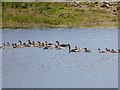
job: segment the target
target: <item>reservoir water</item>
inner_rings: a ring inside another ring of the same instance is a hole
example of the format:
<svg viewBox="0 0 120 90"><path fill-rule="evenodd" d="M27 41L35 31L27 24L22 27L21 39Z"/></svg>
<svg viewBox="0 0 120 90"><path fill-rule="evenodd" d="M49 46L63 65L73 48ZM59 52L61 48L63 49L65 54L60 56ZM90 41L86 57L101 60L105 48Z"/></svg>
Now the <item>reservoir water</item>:
<svg viewBox="0 0 120 90"><path fill-rule="evenodd" d="M27 40L36 41L40 41L44 42L46 41L56 43L54 42L59 41L61 43L69 43L73 49L76 46L84 48L85 47L86 47L94 51L95 52L89 53L82 52L70 53L69 54L68 49L62 50L51 49L45 50L41 48L33 47L22 48L14 49L11 47L6 47L4 50L0 51L0 54L2 54L2 87L5 88L59 88L117 88L118 86L118 54L106 53L100 54L97 49L100 48L103 50L107 48L118 50L118 30L115 28L76 28L72 29L60 28L34 28L32 29L6 29L2 31L2 42L18 43L19 39L20 40L24 42L27 42Z"/></svg>

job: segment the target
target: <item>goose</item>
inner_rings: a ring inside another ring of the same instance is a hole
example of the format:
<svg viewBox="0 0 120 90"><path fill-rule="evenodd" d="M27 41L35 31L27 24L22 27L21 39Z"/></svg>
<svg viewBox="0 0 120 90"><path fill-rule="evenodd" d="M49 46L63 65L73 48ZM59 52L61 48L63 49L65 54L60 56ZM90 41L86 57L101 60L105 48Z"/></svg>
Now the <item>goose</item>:
<svg viewBox="0 0 120 90"><path fill-rule="evenodd" d="M15 43L11 45L14 47L12 48L22 48L24 47L20 45Z"/></svg>
<svg viewBox="0 0 120 90"><path fill-rule="evenodd" d="M0 48L1 51L3 49L1 45Z"/></svg>
<svg viewBox="0 0 120 90"><path fill-rule="evenodd" d="M60 44L59 41L56 41L57 44L62 47L67 47L69 45L67 44Z"/></svg>
<svg viewBox="0 0 120 90"><path fill-rule="evenodd" d="M19 45L23 45L21 40L19 40Z"/></svg>
<svg viewBox="0 0 120 90"><path fill-rule="evenodd" d="M7 42L6 46L10 46L10 44L11 43Z"/></svg>
<svg viewBox="0 0 120 90"><path fill-rule="evenodd" d="M93 51L87 48L84 48L84 51L87 52L93 52Z"/></svg>
<svg viewBox="0 0 120 90"><path fill-rule="evenodd" d="M113 49L112 48L110 52L113 53L118 53L118 51L116 51Z"/></svg>
<svg viewBox="0 0 120 90"><path fill-rule="evenodd" d="M49 46L44 46L43 49L49 49Z"/></svg>
<svg viewBox="0 0 120 90"><path fill-rule="evenodd" d="M8 44L2 43L4 44L0 47L3 49L5 49L6 46L11 46L9 42L6 43Z"/></svg>
<svg viewBox="0 0 120 90"><path fill-rule="evenodd" d="M84 49L85 48L80 48L76 46L74 47L79 51L83 51Z"/></svg>
<svg viewBox="0 0 120 90"><path fill-rule="evenodd" d="M107 53L107 51L102 51L100 50L102 49L98 48L99 53Z"/></svg>
<svg viewBox="0 0 120 90"><path fill-rule="evenodd" d="M35 47L36 46L35 41L32 41L32 45Z"/></svg>
<svg viewBox="0 0 120 90"><path fill-rule="evenodd" d="M4 42L2 46L4 49L6 45L5 44Z"/></svg>
<svg viewBox="0 0 120 90"><path fill-rule="evenodd" d="M49 43L46 41L45 40L45 45L46 45L51 49L55 48L55 44L51 43Z"/></svg>
<svg viewBox="0 0 120 90"><path fill-rule="evenodd" d="M118 49L118 53L120 53L120 49Z"/></svg>
<svg viewBox="0 0 120 90"><path fill-rule="evenodd" d="M70 44L68 44L69 50L69 52L79 52L79 49L75 46L74 50L73 48L72 50Z"/></svg>
<svg viewBox="0 0 120 90"><path fill-rule="evenodd" d="M50 48L51 49L55 47L54 44L50 43L49 43L46 41L45 41L43 49L49 49Z"/></svg>
<svg viewBox="0 0 120 90"><path fill-rule="evenodd" d="M24 44L22 45L26 47L28 45L26 43L22 43Z"/></svg>
<svg viewBox="0 0 120 90"><path fill-rule="evenodd" d="M26 47L29 46L25 43L23 43L20 39L19 41L19 45L18 43L19 47L24 48L22 47Z"/></svg>
<svg viewBox="0 0 120 90"><path fill-rule="evenodd" d="M46 40L44 44L47 45L48 45L48 42Z"/></svg>
<svg viewBox="0 0 120 90"><path fill-rule="evenodd" d="M47 42L45 42L45 44L43 48L44 49L49 49L50 45L49 47Z"/></svg>
<svg viewBox="0 0 120 90"><path fill-rule="evenodd" d="M4 44L3 42L3 46L6 46L5 42Z"/></svg>
<svg viewBox="0 0 120 90"><path fill-rule="evenodd" d="M2 46L0 46L0 50L6 49Z"/></svg>
<svg viewBox="0 0 120 90"><path fill-rule="evenodd" d="M46 46L45 45L42 41L41 46L42 47Z"/></svg>
<svg viewBox="0 0 120 90"><path fill-rule="evenodd" d="M110 52L110 49L106 48L105 50L108 52Z"/></svg>
<svg viewBox="0 0 120 90"><path fill-rule="evenodd" d="M14 47L12 48L16 48L15 44L10 44Z"/></svg>
<svg viewBox="0 0 120 90"><path fill-rule="evenodd" d="M31 45L33 43L29 40L28 39L28 44Z"/></svg>
<svg viewBox="0 0 120 90"><path fill-rule="evenodd" d="M29 39L28 41L28 44L26 44L30 47L31 47L35 46L35 42L33 40L32 43Z"/></svg>
<svg viewBox="0 0 120 90"><path fill-rule="evenodd" d="M35 42L35 46L37 47L41 47L41 42L39 41L38 40L36 44Z"/></svg>
<svg viewBox="0 0 120 90"><path fill-rule="evenodd" d="M48 45L54 45L54 43L48 43Z"/></svg>
<svg viewBox="0 0 120 90"><path fill-rule="evenodd" d="M23 46L26 47L31 47L29 44L23 43Z"/></svg>
<svg viewBox="0 0 120 90"><path fill-rule="evenodd" d="M55 45L53 43L49 43L46 41L45 40L45 45L50 45L48 46Z"/></svg>
<svg viewBox="0 0 120 90"><path fill-rule="evenodd" d="M10 46L10 43L9 42L5 43L7 44L3 43L3 46Z"/></svg>
<svg viewBox="0 0 120 90"><path fill-rule="evenodd" d="M49 43L46 41L45 40L45 44L52 45L56 45L53 43Z"/></svg>
<svg viewBox="0 0 120 90"><path fill-rule="evenodd" d="M38 46L41 47L41 43L42 42L38 41Z"/></svg>
<svg viewBox="0 0 120 90"><path fill-rule="evenodd" d="M58 50L65 50L65 47L63 47L59 45L56 45L55 43L55 48Z"/></svg>

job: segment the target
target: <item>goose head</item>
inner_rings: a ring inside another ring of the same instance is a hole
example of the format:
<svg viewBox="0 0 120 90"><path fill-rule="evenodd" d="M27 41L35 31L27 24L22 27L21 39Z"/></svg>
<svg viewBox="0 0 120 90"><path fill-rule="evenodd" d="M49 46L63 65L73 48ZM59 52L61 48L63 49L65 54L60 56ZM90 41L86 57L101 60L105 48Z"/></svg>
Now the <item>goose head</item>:
<svg viewBox="0 0 120 90"><path fill-rule="evenodd" d="M99 51L102 49L98 48Z"/></svg>
<svg viewBox="0 0 120 90"><path fill-rule="evenodd" d="M59 41L57 41L55 42L59 44L57 45L60 45Z"/></svg>

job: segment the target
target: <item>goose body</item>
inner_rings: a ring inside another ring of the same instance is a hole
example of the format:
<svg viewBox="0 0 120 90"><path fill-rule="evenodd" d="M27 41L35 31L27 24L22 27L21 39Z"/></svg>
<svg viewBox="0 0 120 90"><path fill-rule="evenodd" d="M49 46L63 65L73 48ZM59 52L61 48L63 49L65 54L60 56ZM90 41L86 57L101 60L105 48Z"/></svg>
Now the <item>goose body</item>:
<svg viewBox="0 0 120 90"><path fill-rule="evenodd" d="M29 40L28 39L28 44L31 45L33 43Z"/></svg>
<svg viewBox="0 0 120 90"><path fill-rule="evenodd" d="M87 52L93 52L93 51L87 48L84 48L84 51Z"/></svg>
<svg viewBox="0 0 120 90"><path fill-rule="evenodd" d="M43 49L49 49L49 47L48 46L44 46Z"/></svg>
<svg viewBox="0 0 120 90"><path fill-rule="evenodd" d="M50 47L47 42L46 40L44 47L42 48L45 49L49 49Z"/></svg>
<svg viewBox="0 0 120 90"><path fill-rule="evenodd" d="M120 49L118 49L118 53L120 53Z"/></svg>
<svg viewBox="0 0 120 90"><path fill-rule="evenodd" d="M79 52L79 49L76 47L73 49L72 50L70 44L68 44L69 50L69 52Z"/></svg>
<svg viewBox="0 0 120 90"><path fill-rule="evenodd" d="M7 43L3 43L3 46L10 46L10 43L8 41Z"/></svg>
<svg viewBox="0 0 120 90"><path fill-rule="evenodd" d="M99 53L107 53L107 51L102 51L100 50L102 49L98 48Z"/></svg>
<svg viewBox="0 0 120 90"><path fill-rule="evenodd" d="M111 49L111 51L109 52L114 53L118 53L120 52L113 50L115 49Z"/></svg>
<svg viewBox="0 0 120 90"><path fill-rule="evenodd" d="M110 54L111 50L107 48L105 49L108 54L109 52Z"/></svg>
<svg viewBox="0 0 120 90"><path fill-rule="evenodd" d="M56 45L54 43L50 42L49 41L48 45Z"/></svg>
<svg viewBox="0 0 120 90"><path fill-rule="evenodd" d="M41 47L41 42L39 40L36 44L35 42L35 47Z"/></svg>
<svg viewBox="0 0 120 90"><path fill-rule="evenodd" d="M67 44L60 44L59 41L56 41L57 44L62 47L67 47L69 45Z"/></svg>
<svg viewBox="0 0 120 90"><path fill-rule="evenodd" d="M4 47L0 46L0 50L6 49Z"/></svg>
<svg viewBox="0 0 120 90"><path fill-rule="evenodd" d="M29 44L23 43L23 46L26 47L31 47Z"/></svg>
<svg viewBox="0 0 120 90"><path fill-rule="evenodd" d="M7 42L6 46L10 46L10 44L11 43Z"/></svg>
<svg viewBox="0 0 120 90"><path fill-rule="evenodd" d="M12 48L22 48L24 47L20 45L15 43L11 45L14 47Z"/></svg>
<svg viewBox="0 0 120 90"><path fill-rule="evenodd" d="M23 45L21 40L19 40L19 45Z"/></svg>
<svg viewBox="0 0 120 90"><path fill-rule="evenodd" d="M55 43L55 48L58 50L65 50L65 47L63 47L59 45L56 45Z"/></svg>

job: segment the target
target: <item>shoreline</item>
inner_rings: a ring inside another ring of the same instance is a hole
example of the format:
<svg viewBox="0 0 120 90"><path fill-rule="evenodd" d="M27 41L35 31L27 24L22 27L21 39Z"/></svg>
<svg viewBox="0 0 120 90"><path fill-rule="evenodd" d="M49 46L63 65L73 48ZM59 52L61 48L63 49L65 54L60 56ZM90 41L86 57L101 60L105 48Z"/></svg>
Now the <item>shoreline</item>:
<svg viewBox="0 0 120 90"><path fill-rule="evenodd" d="M112 27L108 26L106 27L11 27L13 28L9 27L11 28L5 27L7 28L1 28L1 30L13 30L11 29L16 30L21 29L22 30L35 29L52 29L52 28L56 29L54 28L59 29L57 28L65 29L63 28L68 29L85 29L89 28L93 29L100 28L112 28L110 29L114 28L118 29L118 27L113 26L115 27L111 26Z"/></svg>

